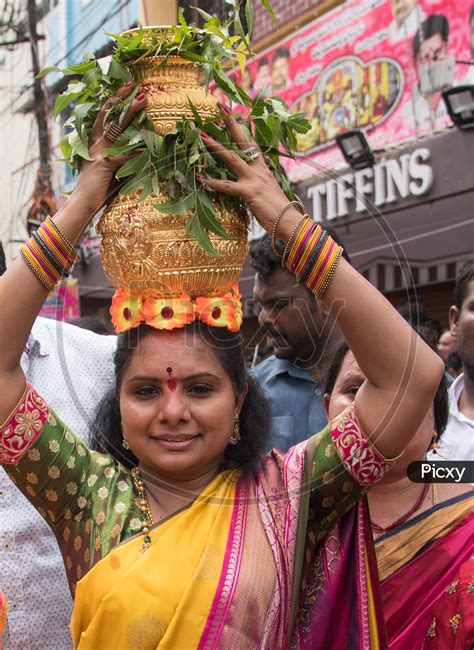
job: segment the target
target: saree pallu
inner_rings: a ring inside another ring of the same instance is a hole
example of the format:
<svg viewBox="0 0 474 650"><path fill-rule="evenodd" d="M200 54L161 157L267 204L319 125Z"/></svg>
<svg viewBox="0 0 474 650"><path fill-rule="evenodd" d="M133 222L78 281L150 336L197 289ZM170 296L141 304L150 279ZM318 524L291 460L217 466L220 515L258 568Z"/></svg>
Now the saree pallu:
<svg viewBox="0 0 474 650"><path fill-rule="evenodd" d="M376 568L365 501L345 514L328 533L321 524L319 503L315 502L310 469L317 445L313 441L293 449L288 455L271 454L257 477L243 476L237 471L220 474L189 507L151 529L152 546L141 555L142 534L122 543L92 569L77 585L76 601L71 628L75 647L81 650L114 647L144 650L160 649L265 648L306 648L325 650L384 648L382 615L377 591ZM336 500L342 497L335 488L333 497L323 484L318 498L326 502L328 525L338 518ZM355 488L354 483L344 480L345 499ZM332 477L325 475L328 484Z"/></svg>
<svg viewBox="0 0 474 650"><path fill-rule="evenodd" d="M436 634L435 627L429 630L433 623L433 611L439 601L451 589L455 593L459 574L474 552L474 496L470 492L448 500L424 512L408 522L379 538L375 545L381 583L381 592L390 650L416 650L421 649L427 636ZM465 594L474 601L474 588Z"/></svg>
<svg viewBox="0 0 474 650"><path fill-rule="evenodd" d="M283 454L275 450L263 458L257 472L244 474L237 470L221 472L189 506L152 527L152 546L142 554L142 515L130 472L111 456L91 451L77 438L31 387L27 387L18 405L0 431L0 460L11 478L44 517L54 531L61 550L72 592L77 588L72 626L75 646L81 650L119 648L124 650L237 648L310 648L314 650L375 650L386 647L376 577L376 567L364 496L369 486L381 477L389 465L364 435L352 406L321 432Z"/></svg>

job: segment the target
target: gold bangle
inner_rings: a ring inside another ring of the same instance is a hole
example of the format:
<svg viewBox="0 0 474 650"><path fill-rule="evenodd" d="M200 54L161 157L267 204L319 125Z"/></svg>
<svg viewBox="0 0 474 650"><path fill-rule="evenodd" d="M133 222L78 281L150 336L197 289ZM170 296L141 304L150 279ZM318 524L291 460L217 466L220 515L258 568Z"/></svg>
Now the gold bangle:
<svg viewBox="0 0 474 650"><path fill-rule="evenodd" d="M318 299L321 299L326 291L329 284L332 279L337 268L339 262L342 255L343 250L344 249L340 248L337 253L336 257L333 262L332 266L327 275L322 285L317 294L315 294Z"/></svg>
<svg viewBox="0 0 474 650"><path fill-rule="evenodd" d="M272 229L271 240L272 249L277 256L281 257L276 249L276 230L281 219L287 210L293 205L298 205L301 209L302 214L304 214L304 207L302 203L298 200L293 200L286 204L280 211L275 221L274 225Z"/></svg>
<svg viewBox="0 0 474 650"><path fill-rule="evenodd" d="M65 236L57 225L49 215L45 218L45 222L51 226L69 253L69 257L73 259L73 261L78 261L79 257L75 251L73 246L69 239Z"/></svg>
<svg viewBox="0 0 474 650"><path fill-rule="evenodd" d="M22 258L30 270L44 288L49 292L53 290L55 285L53 285L51 281L41 271L35 267L28 257L26 251L24 251L22 246L20 250L20 254Z"/></svg>
<svg viewBox="0 0 474 650"><path fill-rule="evenodd" d="M281 261L281 265L283 268L287 268L285 262L291 247L293 238L294 238L300 227L306 219L312 219L308 214L304 214L302 218L298 222L295 226L289 238L285 247L283 255Z"/></svg>

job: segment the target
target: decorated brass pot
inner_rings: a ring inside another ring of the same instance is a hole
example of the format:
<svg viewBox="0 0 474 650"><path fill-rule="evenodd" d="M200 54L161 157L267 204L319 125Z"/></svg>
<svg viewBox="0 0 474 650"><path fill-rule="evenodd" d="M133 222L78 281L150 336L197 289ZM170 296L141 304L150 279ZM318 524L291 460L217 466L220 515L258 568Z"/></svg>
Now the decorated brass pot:
<svg viewBox="0 0 474 650"><path fill-rule="evenodd" d="M236 205L231 209L223 209L219 201L213 202L220 222L232 239L225 239L211 233L210 239L219 256L207 254L192 235L186 234L186 224L192 214L174 215L161 212L153 206L169 199L167 194L151 194L143 201L138 201L139 193L125 196L117 196L101 217L97 230L102 237L101 254L105 274L115 288L132 287L140 291L153 288L168 297L177 297L183 292L193 295L223 295L238 280L247 251L247 219L245 211ZM164 65L157 67L164 57L146 57L134 67L134 74L147 94L147 110L158 134L164 135L172 131L175 125L183 116L192 119L189 99L203 118L218 113L217 100L199 84L200 66L179 57L169 57ZM156 30L163 34L164 28L146 28Z"/></svg>

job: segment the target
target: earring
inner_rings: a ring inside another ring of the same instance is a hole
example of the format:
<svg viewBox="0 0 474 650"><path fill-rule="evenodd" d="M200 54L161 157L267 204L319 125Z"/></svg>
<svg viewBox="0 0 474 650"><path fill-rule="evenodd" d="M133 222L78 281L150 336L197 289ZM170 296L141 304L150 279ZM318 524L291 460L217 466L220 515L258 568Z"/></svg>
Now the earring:
<svg viewBox="0 0 474 650"><path fill-rule="evenodd" d="M437 454L437 453L436 449L439 447L438 438L438 434L437 432L433 432L433 435L429 450L430 449L433 453L433 454Z"/></svg>
<svg viewBox="0 0 474 650"><path fill-rule="evenodd" d="M229 438L229 443L233 445L237 445L241 439L240 430L240 424L239 417L237 414L234 418L233 425L233 435Z"/></svg>
<svg viewBox="0 0 474 650"><path fill-rule="evenodd" d="M123 436L122 443L122 447L126 450L130 450L130 447L128 442L123 432L123 422L121 422L122 438Z"/></svg>

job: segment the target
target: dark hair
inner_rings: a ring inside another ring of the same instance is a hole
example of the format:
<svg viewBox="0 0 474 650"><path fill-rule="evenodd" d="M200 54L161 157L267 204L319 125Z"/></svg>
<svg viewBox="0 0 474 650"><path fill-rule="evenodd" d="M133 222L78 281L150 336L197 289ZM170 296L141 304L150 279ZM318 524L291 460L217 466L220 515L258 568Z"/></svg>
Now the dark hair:
<svg viewBox="0 0 474 650"><path fill-rule="evenodd" d="M398 311L412 326L433 349L435 348L443 331L441 324L436 320L431 318L428 314L420 299L413 297L405 303L398 307Z"/></svg>
<svg viewBox="0 0 474 650"><path fill-rule="evenodd" d="M257 240L255 240L251 243L249 253L251 258L250 262L253 269L265 278L272 274L275 270L282 269L281 262L281 256L277 255L273 250L271 236L267 234ZM347 262L351 263L350 258L344 247L342 240L335 229L326 223L321 222L321 225L331 237L335 240L338 245L342 246L344 250L342 255ZM283 252L285 245L281 240L277 240L276 245L277 250Z"/></svg>
<svg viewBox="0 0 474 650"><path fill-rule="evenodd" d="M421 34L424 40L430 38L436 34L440 34L440 35L444 42L448 42L449 32L449 23L445 16L441 14L433 14L428 16L426 20L422 23L413 40L413 48L414 58L416 59L421 48L422 39Z"/></svg>
<svg viewBox="0 0 474 650"><path fill-rule="evenodd" d="M265 65L269 65L269 61L268 57L264 56L258 63L257 68L258 70Z"/></svg>
<svg viewBox="0 0 474 650"><path fill-rule="evenodd" d="M472 5L469 15L468 21L470 24L474 18L474 5Z"/></svg>
<svg viewBox="0 0 474 650"><path fill-rule="evenodd" d="M70 321L70 324L81 328L87 330L91 331L97 334L105 335L110 334L110 332L104 322L95 316L84 316Z"/></svg>
<svg viewBox="0 0 474 650"><path fill-rule="evenodd" d="M0 276L4 274L6 270L6 260L3 245L1 241L0 244Z"/></svg>
<svg viewBox="0 0 474 650"><path fill-rule="evenodd" d="M458 309L461 310L465 299L466 299L470 282L474 280L474 257L466 261L461 267L456 277L455 288L455 304Z"/></svg>
<svg viewBox="0 0 474 650"><path fill-rule="evenodd" d="M288 61L290 57L290 53L288 49L283 47L279 47L276 51L273 57L272 63L273 63L277 60L282 58L286 58Z"/></svg>
<svg viewBox="0 0 474 650"><path fill-rule="evenodd" d="M462 360L458 351L454 349L448 356L446 364L446 370L451 368L457 373L461 372L463 365Z"/></svg>
<svg viewBox="0 0 474 650"><path fill-rule="evenodd" d="M445 429L447 424L449 413L448 386L444 372L436 392L433 402L435 425L436 431L440 437ZM335 352L326 376L325 389L325 393L330 395L333 390L343 362L346 355L349 351L349 346L344 341ZM422 327L416 327L415 330L426 343L435 351L436 350L431 333Z"/></svg>
<svg viewBox="0 0 474 650"><path fill-rule="evenodd" d="M241 393L247 382L248 392L240 412L240 441L236 446L228 445L225 451L222 469L238 468L247 472L256 469L266 449L270 431L270 412L268 403L256 380L248 376L243 353L241 335L229 332L226 328L219 328L208 326L199 320L184 328L185 333L196 333L208 344L228 375L236 394ZM92 449L110 454L129 469L137 465L138 461L132 452L123 448L122 443L121 419L118 396L123 375L130 363L134 351L144 337L157 334L157 330L146 325L141 325L119 336L114 357L116 388L108 393L102 400L97 409L95 421L90 441Z"/></svg>

